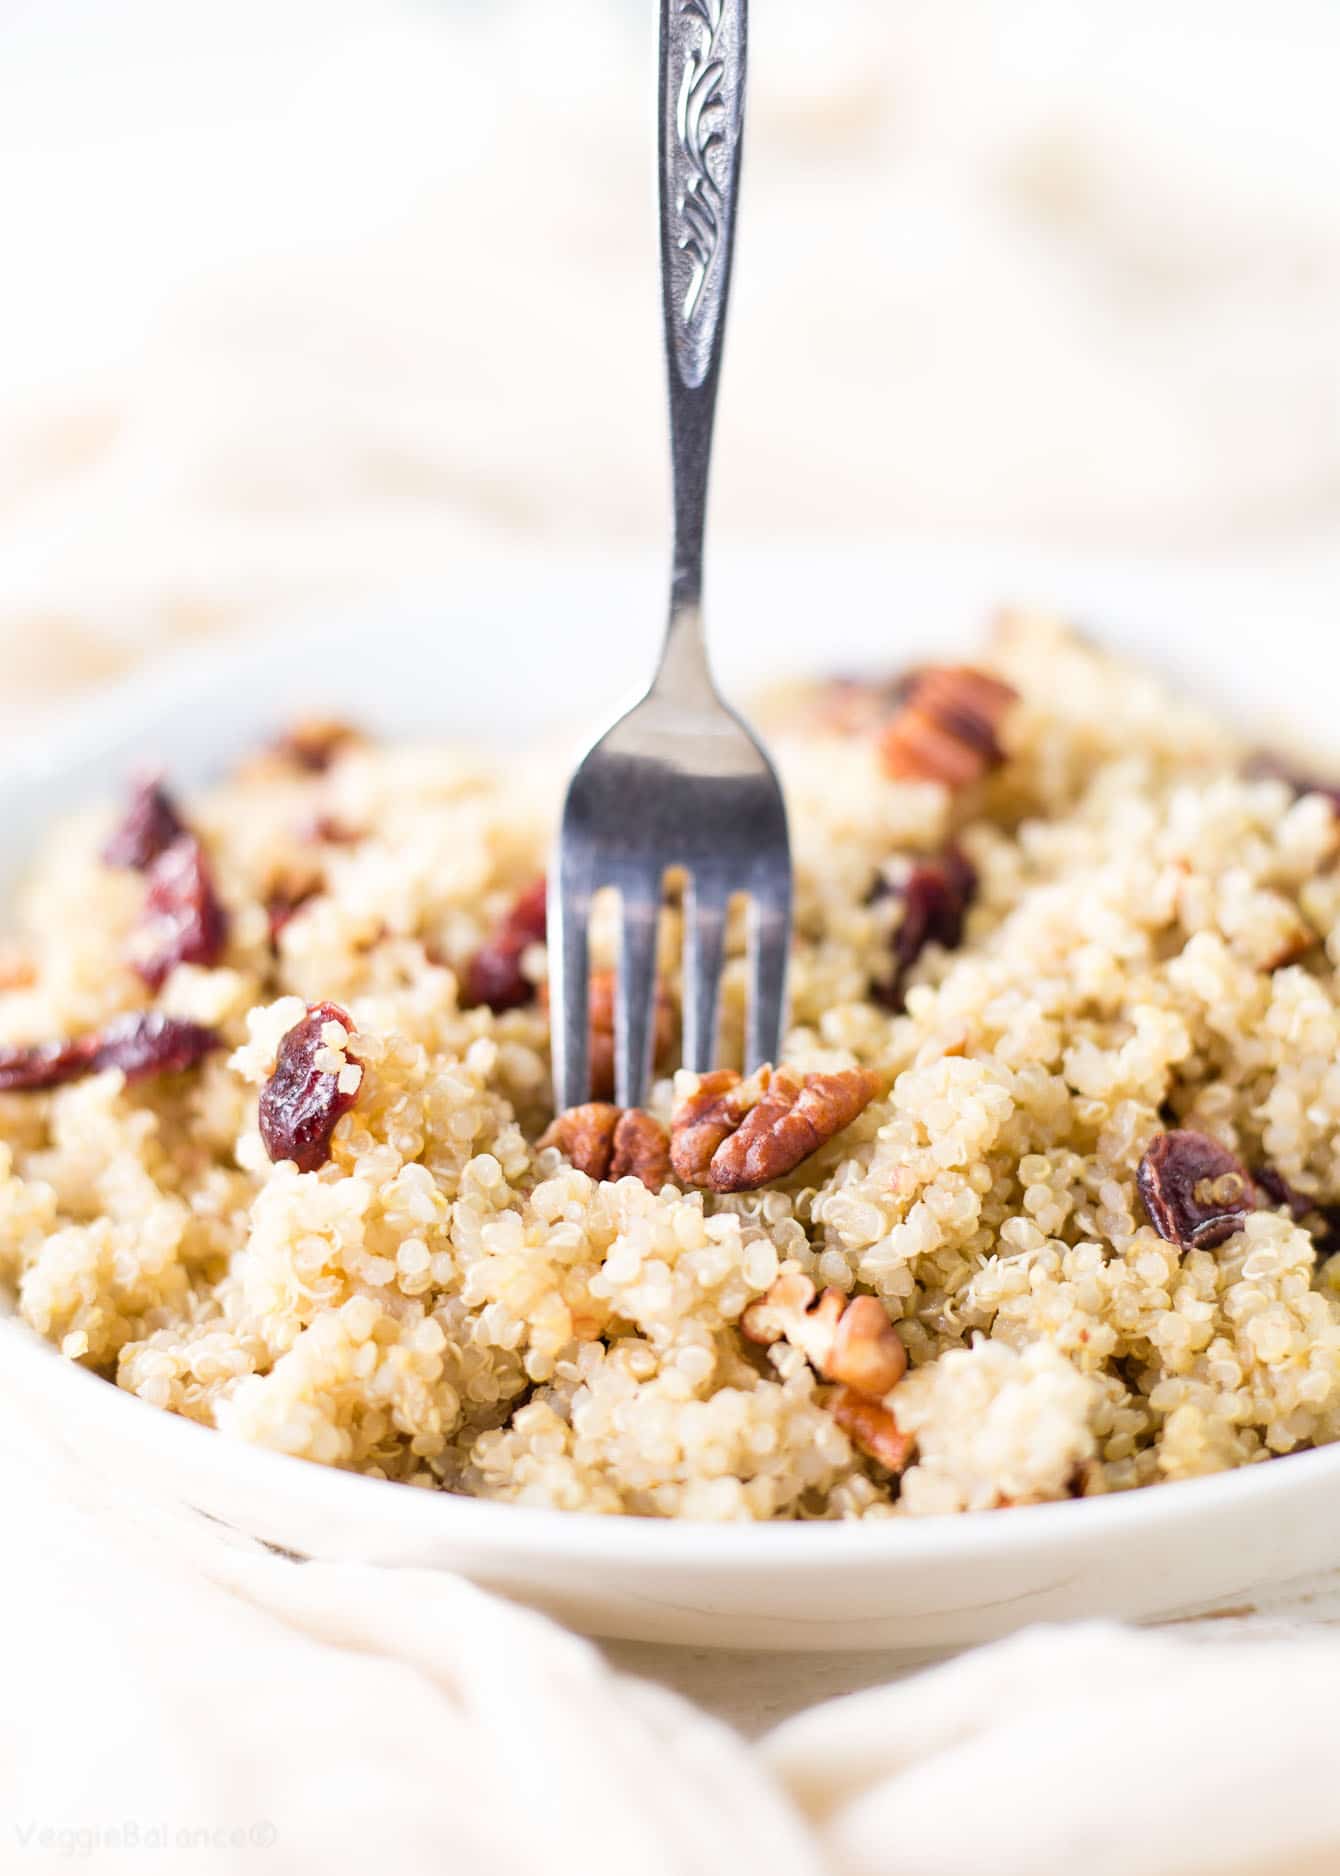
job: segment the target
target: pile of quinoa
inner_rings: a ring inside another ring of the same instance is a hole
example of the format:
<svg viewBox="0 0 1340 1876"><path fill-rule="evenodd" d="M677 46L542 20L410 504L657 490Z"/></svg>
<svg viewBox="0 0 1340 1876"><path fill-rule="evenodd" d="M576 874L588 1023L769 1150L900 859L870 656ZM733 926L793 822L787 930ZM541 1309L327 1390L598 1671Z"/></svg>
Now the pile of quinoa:
<svg viewBox="0 0 1340 1876"><path fill-rule="evenodd" d="M1185 1479L1327 1442L1340 1435L1340 1290L1328 1261L1328 1208L1340 1200L1340 820L1331 794L1256 766L1233 731L1044 618L1001 620L975 663L1010 688L995 760L953 783L889 771L887 729L899 687L815 682L774 699L764 719L788 796L798 879L786 1065L800 1075L869 1069L879 1090L850 1125L778 1180L737 1194L591 1178L539 1141L552 1117L543 940L518 935L509 954L522 983L511 1008L470 1001L473 970L543 870L563 775L552 754L379 746L352 736L276 747L177 809L204 856L226 925L212 956L145 979L145 867L105 858L127 802L109 802L51 833L0 959L0 1045L89 1037L124 1013L153 1010L209 1030L217 1045L161 1075L108 1066L0 1094L0 1272L24 1321L75 1360L156 1406L284 1453L422 1487L584 1511L705 1519L888 1517L990 1508ZM912 1456L892 1471L843 1429L830 1380L785 1338L765 1347L741 1332L741 1316L788 1271L883 1304L909 1361L887 1401ZM1175 1242L1155 1227L1139 1177L1150 1143L1171 1131L1208 1135L1257 1182L1214 1242ZM257 1108L286 1034L323 1004L317 1070L340 1095L340 1115L313 1171L270 1156ZM909 865L952 852L971 880L961 923L899 953ZM747 970L740 923L724 977L721 1064L739 1066ZM671 1049L649 1106L664 1121L694 1087ZM679 916L671 895L660 938L670 1016L678 1009ZM600 909L595 963L614 963L614 909Z"/></svg>

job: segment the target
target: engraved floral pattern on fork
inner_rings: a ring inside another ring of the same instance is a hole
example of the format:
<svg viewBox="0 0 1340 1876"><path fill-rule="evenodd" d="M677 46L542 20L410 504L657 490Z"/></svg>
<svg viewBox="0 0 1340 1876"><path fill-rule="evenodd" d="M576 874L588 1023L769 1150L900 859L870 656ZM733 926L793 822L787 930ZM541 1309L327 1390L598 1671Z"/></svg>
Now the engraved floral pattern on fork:
<svg viewBox="0 0 1340 1876"><path fill-rule="evenodd" d="M698 44L687 48L676 110L676 131L686 170L676 203L684 225L677 242L693 261L683 303L683 318L691 322L700 305L704 285L721 237L723 208L721 191L709 165L710 152L723 144L721 87L726 65L717 52L723 12L723 0L682 0L681 15L697 23Z"/></svg>

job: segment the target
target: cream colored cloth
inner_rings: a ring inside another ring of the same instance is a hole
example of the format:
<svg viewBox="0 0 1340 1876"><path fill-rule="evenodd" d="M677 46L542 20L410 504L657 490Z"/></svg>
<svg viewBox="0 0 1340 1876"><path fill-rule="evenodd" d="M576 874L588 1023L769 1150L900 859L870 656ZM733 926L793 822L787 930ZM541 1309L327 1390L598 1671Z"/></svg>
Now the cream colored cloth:
<svg viewBox="0 0 1340 1876"><path fill-rule="evenodd" d="M1071 1876L1278 1876L1340 1870L1340 1790L1331 1772L1340 1642L1316 1636L1260 1642L1195 1642L1098 1626L1038 1630L887 1687L829 1702L784 1725L755 1748L675 1694L612 1672L595 1646L448 1575L288 1562L109 1503L80 1510L63 1501L67 1478L13 1456L0 1458L5 1550L0 1570L0 1872L83 1864L105 1876L169 1869L238 1871L241 1876L534 1876L744 1876Z"/></svg>

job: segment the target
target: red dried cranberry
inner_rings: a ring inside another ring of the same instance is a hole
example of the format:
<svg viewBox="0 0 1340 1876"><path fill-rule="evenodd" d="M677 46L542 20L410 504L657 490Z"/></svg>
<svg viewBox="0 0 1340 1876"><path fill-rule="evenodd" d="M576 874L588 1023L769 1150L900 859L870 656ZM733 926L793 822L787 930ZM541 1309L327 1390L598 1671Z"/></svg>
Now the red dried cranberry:
<svg viewBox="0 0 1340 1876"><path fill-rule="evenodd" d="M504 944L495 938L481 947L470 960L466 972L464 987L466 1007L486 1006L496 1014L525 1005L534 994L534 987L526 977L521 967L522 948Z"/></svg>
<svg viewBox="0 0 1340 1876"><path fill-rule="evenodd" d="M73 1080L92 1072L92 1059L96 1036L73 1041L62 1041L0 1048L0 1092L44 1090Z"/></svg>
<svg viewBox="0 0 1340 1876"><path fill-rule="evenodd" d="M339 1075L315 1067L315 1057L323 1046L322 1033L325 1024L335 1022L352 1031L351 1017L333 1002L310 1006L307 1015L283 1036L274 1069L259 1095L259 1127L269 1158L276 1163L291 1159L302 1172L315 1171L329 1159L331 1138L337 1122L353 1107L357 1093L343 1093L339 1087Z"/></svg>
<svg viewBox="0 0 1340 1876"><path fill-rule="evenodd" d="M214 966L222 956L227 936L227 918L215 892L208 861L198 841L189 835L182 837L157 858L149 870L144 923L145 949L134 965L142 979L157 988L178 963Z"/></svg>
<svg viewBox="0 0 1340 1876"><path fill-rule="evenodd" d="M120 1017L107 1024L99 1034L92 1064L96 1070L120 1069L128 1082L156 1074L179 1073L191 1068L221 1043L216 1031L206 1026L154 1010Z"/></svg>
<svg viewBox="0 0 1340 1876"><path fill-rule="evenodd" d="M1336 810L1340 812L1340 782L1321 779L1295 769L1283 758L1269 751L1263 750L1257 752L1248 759L1243 768L1243 774L1249 779L1270 779L1283 781L1297 797L1314 793L1324 796Z"/></svg>
<svg viewBox="0 0 1340 1876"><path fill-rule="evenodd" d="M545 941L547 930L547 880L541 875L519 895L508 916L506 923L509 933L524 944L540 943Z"/></svg>
<svg viewBox="0 0 1340 1876"><path fill-rule="evenodd" d="M471 1007L486 1005L496 1014L532 1002L537 991L522 970L522 957L529 946L546 940L546 881L542 876L521 893L493 936L475 952L467 967L464 986L466 1003Z"/></svg>
<svg viewBox="0 0 1340 1876"><path fill-rule="evenodd" d="M1138 1187L1151 1223L1160 1235L1183 1250L1214 1248L1239 1230L1245 1216L1255 1209L1257 1197L1251 1178L1242 1163L1222 1145L1201 1132L1179 1129L1157 1135L1145 1151L1138 1169Z"/></svg>
<svg viewBox="0 0 1340 1876"><path fill-rule="evenodd" d="M75 1040L0 1049L0 1092L33 1091L50 1088L106 1069L119 1068L130 1082L155 1074L183 1072L196 1064L221 1041L212 1029L155 1011L132 1013L114 1019L101 1030Z"/></svg>
<svg viewBox="0 0 1340 1876"><path fill-rule="evenodd" d="M878 881L871 895L872 902L891 896L902 900L902 916L893 938L894 971L890 983L875 986L872 994L882 1006L898 1012L903 1006L906 978L928 944L934 943L951 950L961 943L967 910L976 894L978 878L975 868L958 847L950 847L938 856L914 861L904 878L896 882Z"/></svg>
<svg viewBox="0 0 1340 1876"><path fill-rule="evenodd" d="M1272 1207L1286 1207L1295 1223L1302 1223L1309 1217L1318 1217L1323 1221L1321 1230L1311 1230L1318 1258L1330 1257L1340 1245L1340 1206L1326 1203L1298 1191L1272 1167L1253 1168L1252 1176L1255 1185Z"/></svg>
<svg viewBox="0 0 1340 1876"><path fill-rule="evenodd" d="M187 831L159 776L145 776L137 782L126 814L102 850L102 858L108 866L144 871Z"/></svg>
<svg viewBox="0 0 1340 1876"><path fill-rule="evenodd" d="M1300 1222L1310 1212L1322 1209L1316 1202L1298 1191L1275 1169L1265 1166L1252 1169L1252 1178L1255 1185L1274 1208L1287 1207L1296 1223Z"/></svg>

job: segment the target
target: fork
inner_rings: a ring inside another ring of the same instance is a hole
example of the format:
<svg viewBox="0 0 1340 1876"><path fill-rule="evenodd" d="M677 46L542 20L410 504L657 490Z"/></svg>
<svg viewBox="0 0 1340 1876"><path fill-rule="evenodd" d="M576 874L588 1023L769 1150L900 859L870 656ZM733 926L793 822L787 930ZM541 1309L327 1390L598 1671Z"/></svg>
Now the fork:
<svg viewBox="0 0 1340 1876"><path fill-rule="evenodd" d="M707 653L701 602L704 527L709 461L731 266L743 125L747 0L660 0L659 193L662 302L668 378L673 500L673 553L669 616L659 666L646 695L595 742L578 766L566 794L548 906L555 1094L559 1109L583 1103L588 1095L589 922L593 893L607 886L617 890L620 912L615 1028L616 1101L624 1108L644 1103L652 1080L658 920L668 868L684 869L683 1056L685 1066L700 1073L713 1066L729 900L748 896L749 998L746 1033L747 1069L777 1058L783 1022L792 886L786 811L775 771L760 742L716 690Z"/></svg>

